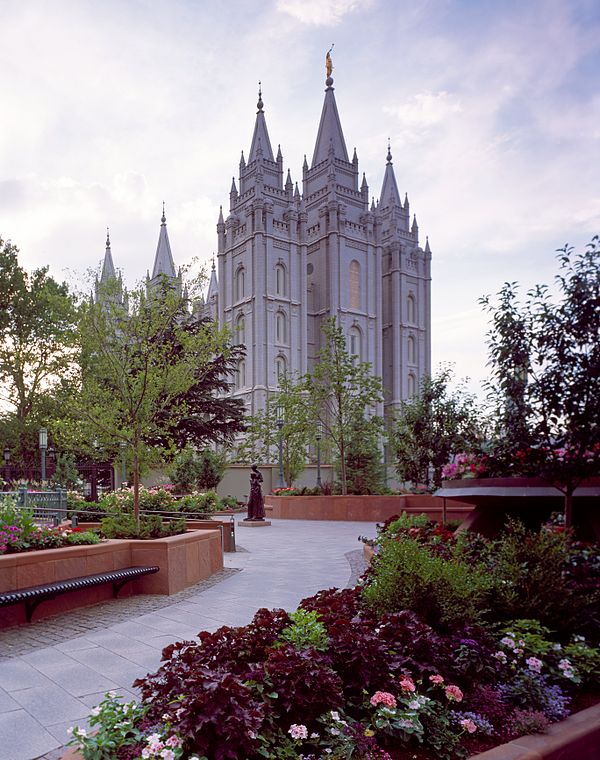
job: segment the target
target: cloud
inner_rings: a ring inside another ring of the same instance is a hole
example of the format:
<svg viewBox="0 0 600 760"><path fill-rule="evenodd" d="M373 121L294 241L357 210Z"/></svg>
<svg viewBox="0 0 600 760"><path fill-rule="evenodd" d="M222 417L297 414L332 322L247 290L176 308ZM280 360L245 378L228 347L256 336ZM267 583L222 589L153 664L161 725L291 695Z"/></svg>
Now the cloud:
<svg viewBox="0 0 600 760"><path fill-rule="evenodd" d="M455 95L444 91L434 93L427 91L413 95L409 100L394 106L384 106L383 113L396 117L400 126L400 134L403 140L409 142L415 142L423 140L425 136L425 131L440 124L446 120L461 112L462 108L459 98Z"/></svg>
<svg viewBox="0 0 600 760"><path fill-rule="evenodd" d="M347 15L368 10L373 4L375 0L277 0L276 7L278 11L289 15L304 24L318 26L338 25Z"/></svg>

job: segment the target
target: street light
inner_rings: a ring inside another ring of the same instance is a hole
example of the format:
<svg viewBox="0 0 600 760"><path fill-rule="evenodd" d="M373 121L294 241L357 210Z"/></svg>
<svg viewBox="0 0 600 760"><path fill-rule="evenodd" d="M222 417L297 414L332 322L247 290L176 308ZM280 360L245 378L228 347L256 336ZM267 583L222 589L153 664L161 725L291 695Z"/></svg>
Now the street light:
<svg viewBox="0 0 600 760"><path fill-rule="evenodd" d="M322 437L322 424L320 421L317 426L317 431L315 436L316 442L317 464L317 486L320 490L322 488L321 471L321 457L320 444Z"/></svg>
<svg viewBox="0 0 600 760"><path fill-rule="evenodd" d="M123 488L127 480L126 465L126 457L127 441L120 441L121 457L121 488Z"/></svg>
<svg viewBox="0 0 600 760"><path fill-rule="evenodd" d="M5 477L7 481L10 480L10 463L11 453L10 449L7 445L3 450L3 455L5 467Z"/></svg>
<svg viewBox="0 0 600 760"><path fill-rule="evenodd" d="M278 488L285 488L284 480L283 459L283 448L282 431L283 425L282 412L282 408L279 406L277 409L277 418L278 436L279 458L279 481Z"/></svg>
<svg viewBox="0 0 600 760"><path fill-rule="evenodd" d="M46 428L41 428L39 431L39 445L41 456L41 480L43 484L46 480L46 452L48 445L48 432Z"/></svg>

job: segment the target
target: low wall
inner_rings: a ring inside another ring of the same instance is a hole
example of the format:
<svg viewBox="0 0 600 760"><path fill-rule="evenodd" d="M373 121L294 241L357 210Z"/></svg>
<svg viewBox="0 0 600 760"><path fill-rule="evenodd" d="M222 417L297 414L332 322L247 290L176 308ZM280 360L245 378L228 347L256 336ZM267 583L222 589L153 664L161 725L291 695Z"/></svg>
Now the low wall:
<svg viewBox="0 0 600 760"><path fill-rule="evenodd" d="M211 576L223 568L223 558L220 530L191 530L185 534L152 540L108 540L96 545L76 546L12 554L0 556L0 592L15 590L32 586L139 565L159 565L160 572L126 584L118 596L129 596L135 594L173 594ZM112 584L104 585L63 594L52 600L44 601L35 611L34 620L86 605L112 598ZM24 603L0 608L0 628L25 622Z"/></svg>
<svg viewBox="0 0 600 760"><path fill-rule="evenodd" d="M445 502L447 520L463 520L474 508L470 505L433 496L408 494L402 495L347 496L265 496L265 510L268 516L281 519L382 522L394 515L403 512L417 514L426 513L431 519L442 520Z"/></svg>

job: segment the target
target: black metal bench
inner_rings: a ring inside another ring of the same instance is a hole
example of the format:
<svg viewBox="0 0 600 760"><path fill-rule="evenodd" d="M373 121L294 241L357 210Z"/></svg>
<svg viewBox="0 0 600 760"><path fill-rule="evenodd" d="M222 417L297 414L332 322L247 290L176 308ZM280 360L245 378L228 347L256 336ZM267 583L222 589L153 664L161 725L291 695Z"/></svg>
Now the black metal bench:
<svg viewBox="0 0 600 760"><path fill-rule="evenodd" d="M0 593L0 607L25 602L27 622L31 622L32 615L39 604L45 600L54 599L58 595L108 583L112 583L113 589L113 595L115 599L123 586L130 581L146 575L158 572L160 568L156 566L135 566L117 570L24 588L14 591Z"/></svg>

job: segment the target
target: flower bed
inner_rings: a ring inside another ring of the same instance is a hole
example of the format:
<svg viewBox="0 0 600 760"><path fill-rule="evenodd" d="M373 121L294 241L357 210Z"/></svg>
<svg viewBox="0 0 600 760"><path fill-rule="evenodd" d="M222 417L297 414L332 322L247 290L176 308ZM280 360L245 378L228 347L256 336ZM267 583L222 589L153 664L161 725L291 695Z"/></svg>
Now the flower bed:
<svg viewBox="0 0 600 760"><path fill-rule="evenodd" d="M220 530L194 530L184 534L156 540L108 540L93 546L76 546L5 555L0 558L0 591L9 591L90 574L105 572L136 565L159 565L159 572L126 585L120 595L145 594L173 594L208 577L223 568ZM36 619L108 599L112 597L110 584L70 593L44 603L36 611ZM0 628L25 622L25 609L20 605L0 609Z"/></svg>
<svg viewBox="0 0 600 760"><path fill-rule="evenodd" d="M433 496L408 494L402 495L348 496L281 496L269 495L265 496L265 510L268 516L281 519L330 520L381 522L404 511L417 514L425 513L432 518L442 520L445 504L444 499ZM454 502L446 504L446 520L464 520L472 510L472 505Z"/></svg>
<svg viewBox="0 0 600 760"><path fill-rule="evenodd" d="M596 683L600 672L600 652L588 642L598 635L600 555L596 546L586 554L565 535L549 531L534 535L518 527L490 547L483 537L454 535L421 518L416 521L405 515L382 530L380 550L362 586L341 591L330 588L302 601L297 612L260 609L249 626L199 633L199 642L179 642L165 648L160 670L137 681L143 700L126 708L127 720L114 698L107 699L92 718L98 738L74 734L86 757L93 757L99 742L119 736L114 757L120 760L145 757L198 758L228 758L232 760L345 758L390 760L410 757L425 760L462 758L532 731L541 731L568 715L582 689Z"/></svg>

